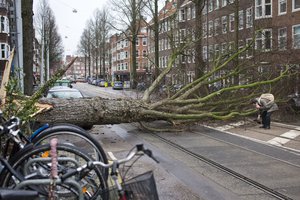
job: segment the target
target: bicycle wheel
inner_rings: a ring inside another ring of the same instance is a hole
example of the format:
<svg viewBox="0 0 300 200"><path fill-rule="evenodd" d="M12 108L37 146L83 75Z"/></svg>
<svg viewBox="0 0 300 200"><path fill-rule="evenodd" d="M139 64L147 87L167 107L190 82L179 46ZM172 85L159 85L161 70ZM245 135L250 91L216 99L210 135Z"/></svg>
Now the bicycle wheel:
<svg viewBox="0 0 300 200"><path fill-rule="evenodd" d="M49 190L49 184L48 182L36 184L34 182L36 180L49 180L49 178L51 167L51 158L49 157L50 145L46 143L46 145L31 146L20 151L9 161L14 170L25 178L25 179L33 182L25 186L24 187L36 190L44 199L47 195ZM102 174L101 170L96 167L84 175L80 174L76 174L65 182L58 184L54 192L57 199L68 200L77 199L80 192L74 185L79 184L80 188L83 193L85 199L106 199L109 197L97 195L99 191L103 190L107 188L106 180ZM80 149L79 149L74 146L63 144L57 144L58 164L58 172L59 176L64 175L67 171L75 169L89 161L93 161L93 159ZM13 188L20 187L23 181L17 181L10 171L4 170L1 174L1 187ZM18 189L24 189L23 187ZM72 182L72 184L68 183Z"/></svg>
<svg viewBox="0 0 300 200"><path fill-rule="evenodd" d="M63 124L59 124L52 127L46 129L39 133L34 137L33 137L31 141L34 145L41 144L49 144L50 140L55 137L59 139L59 143L72 144L79 148L88 153L89 156L96 160L106 163L108 163L107 157L100 143L86 131L80 127L76 126L77 125ZM108 176L108 171L107 169L103 169L103 173L107 179Z"/></svg>

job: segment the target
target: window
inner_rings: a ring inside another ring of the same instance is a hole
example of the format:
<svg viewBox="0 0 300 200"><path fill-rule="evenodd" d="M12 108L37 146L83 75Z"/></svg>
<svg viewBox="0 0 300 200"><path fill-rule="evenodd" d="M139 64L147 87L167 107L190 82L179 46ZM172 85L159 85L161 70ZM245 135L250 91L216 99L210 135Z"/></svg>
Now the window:
<svg viewBox="0 0 300 200"><path fill-rule="evenodd" d="M191 63L192 56L191 51L192 50L187 50L187 63Z"/></svg>
<svg viewBox="0 0 300 200"><path fill-rule="evenodd" d="M243 40L239 40L239 44L238 51L241 51L244 47L244 41ZM244 59L245 57L245 51L244 51L240 53L239 53L238 57L241 59Z"/></svg>
<svg viewBox="0 0 300 200"><path fill-rule="evenodd" d="M213 21L209 21L208 28L208 36L211 37L213 36Z"/></svg>
<svg viewBox="0 0 300 200"><path fill-rule="evenodd" d="M143 50L143 58L147 57L147 51L145 50Z"/></svg>
<svg viewBox="0 0 300 200"><path fill-rule="evenodd" d="M186 55L185 52L182 56L181 54L181 61L182 63L186 63Z"/></svg>
<svg viewBox="0 0 300 200"><path fill-rule="evenodd" d="M227 16L223 16L222 19L222 33L225 34L227 33Z"/></svg>
<svg viewBox="0 0 300 200"><path fill-rule="evenodd" d="M139 38L136 38L136 46L139 46Z"/></svg>
<svg viewBox="0 0 300 200"><path fill-rule="evenodd" d="M227 4L227 0L222 0L222 7L225 7Z"/></svg>
<svg viewBox="0 0 300 200"><path fill-rule="evenodd" d="M1 30L0 31L5 33L9 33L9 21L7 17L5 16L1 16Z"/></svg>
<svg viewBox="0 0 300 200"><path fill-rule="evenodd" d="M1 20L1 32L4 32L5 28L5 19L2 15Z"/></svg>
<svg viewBox="0 0 300 200"><path fill-rule="evenodd" d="M278 0L278 14L281 15L286 14L287 10L287 4L286 0Z"/></svg>
<svg viewBox="0 0 300 200"><path fill-rule="evenodd" d="M0 43L1 51L0 61L1 60L7 60L9 56L10 52L10 46L8 44L4 43Z"/></svg>
<svg viewBox="0 0 300 200"><path fill-rule="evenodd" d="M298 11L300 10L300 0L292 0L292 10L293 12Z"/></svg>
<svg viewBox="0 0 300 200"><path fill-rule="evenodd" d="M185 9L181 9L180 12L179 17L179 21L185 21L186 19Z"/></svg>
<svg viewBox="0 0 300 200"><path fill-rule="evenodd" d="M186 9L187 13L186 15L188 16L186 16L187 20L190 20L191 18L191 8L189 7Z"/></svg>
<svg viewBox="0 0 300 200"><path fill-rule="evenodd" d="M219 34L219 30L220 20L219 18L216 18L214 22L214 31L215 35L218 35Z"/></svg>
<svg viewBox="0 0 300 200"><path fill-rule="evenodd" d="M281 50L286 50L287 42L287 28L282 28L278 30L278 49Z"/></svg>
<svg viewBox="0 0 300 200"><path fill-rule="evenodd" d="M244 13L242 9L240 12L239 10L239 30L242 30L244 25L244 16L243 18Z"/></svg>
<svg viewBox="0 0 300 200"><path fill-rule="evenodd" d="M263 48L263 35L262 31L259 31L257 34L255 44L255 49L262 50Z"/></svg>
<svg viewBox="0 0 300 200"><path fill-rule="evenodd" d="M227 51L227 43L222 43L221 52L224 56Z"/></svg>
<svg viewBox="0 0 300 200"><path fill-rule="evenodd" d="M271 50L272 46L272 31L270 30L264 30L264 49L267 50Z"/></svg>
<svg viewBox="0 0 300 200"><path fill-rule="evenodd" d="M247 9L246 12L246 28L249 28L253 26L253 18L252 11L252 7L251 7Z"/></svg>
<svg viewBox="0 0 300 200"><path fill-rule="evenodd" d="M212 61L214 57L213 58L214 54L214 46L213 45L209 45L209 51L208 49L209 53L208 51L208 57L209 61Z"/></svg>
<svg viewBox="0 0 300 200"><path fill-rule="evenodd" d="M251 58L253 55L253 49L252 38L248 38L250 39L246 39L247 50L246 51L246 58Z"/></svg>
<svg viewBox="0 0 300 200"><path fill-rule="evenodd" d="M147 46L147 38L143 38L143 46Z"/></svg>
<svg viewBox="0 0 300 200"><path fill-rule="evenodd" d="M207 60L207 46L203 46L203 51L202 52L204 61L205 60Z"/></svg>
<svg viewBox="0 0 300 200"><path fill-rule="evenodd" d="M181 43L185 41L186 39L186 29L181 29L180 32L180 41Z"/></svg>
<svg viewBox="0 0 300 200"><path fill-rule="evenodd" d="M293 26L293 48L296 49L300 49L300 24L298 25Z"/></svg>
<svg viewBox="0 0 300 200"><path fill-rule="evenodd" d="M191 18L193 19L196 17L195 13L196 15L195 10L195 6L193 3L191 6Z"/></svg>
<svg viewBox="0 0 300 200"><path fill-rule="evenodd" d="M219 0L215 0L215 10L219 9Z"/></svg>
<svg viewBox="0 0 300 200"><path fill-rule="evenodd" d="M263 50L267 51L271 50L272 46L272 31L269 29L264 29L266 30L259 31L257 34L255 45L255 49L259 50Z"/></svg>
<svg viewBox="0 0 300 200"><path fill-rule="evenodd" d="M139 57L139 52L140 51L136 50L136 57Z"/></svg>
<svg viewBox="0 0 300 200"><path fill-rule="evenodd" d="M220 55L220 48L219 44L215 44L214 48L215 50L215 58L218 59Z"/></svg>
<svg viewBox="0 0 300 200"><path fill-rule="evenodd" d="M232 32L234 31L234 23L235 25L234 21L235 17L234 18L234 13L233 13L229 15L229 31Z"/></svg>
<svg viewBox="0 0 300 200"><path fill-rule="evenodd" d="M203 29L203 37L206 37L207 35L207 25L205 21L202 25Z"/></svg>
<svg viewBox="0 0 300 200"><path fill-rule="evenodd" d="M213 10L213 0L209 0L208 3L208 12L212 12Z"/></svg>
<svg viewBox="0 0 300 200"><path fill-rule="evenodd" d="M255 0L255 17L256 19L260 18L264 18L271 17L272 15L272 1L270 0Z"/></svg>

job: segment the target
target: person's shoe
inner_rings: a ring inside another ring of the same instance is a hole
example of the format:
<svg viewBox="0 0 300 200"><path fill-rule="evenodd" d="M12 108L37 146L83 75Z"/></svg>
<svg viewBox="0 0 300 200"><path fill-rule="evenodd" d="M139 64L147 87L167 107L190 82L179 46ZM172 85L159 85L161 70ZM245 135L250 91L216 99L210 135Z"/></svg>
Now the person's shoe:
<svg viewBox="0 0 300 200"><path fill-rule="evenodd" d="M261 126L258 128L267 128L265 126Z"/></svg>
<svg viewBox="0 0 300 200"><path fill-rule="evenodd" d="M266 129L270 129L270 126L266 127L264 128Z"/></svg>

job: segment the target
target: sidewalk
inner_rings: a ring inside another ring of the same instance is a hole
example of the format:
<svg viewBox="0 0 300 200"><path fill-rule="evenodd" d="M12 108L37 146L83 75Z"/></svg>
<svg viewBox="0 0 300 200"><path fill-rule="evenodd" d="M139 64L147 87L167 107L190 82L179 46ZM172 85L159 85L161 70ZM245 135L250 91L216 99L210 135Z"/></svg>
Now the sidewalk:
<svg viewBox="0 0 300 200"><path fill-rule="evenodd" d="M248 119L243 121L234 121L226 123L222 122L209 125L206 125L207 127L224 132L225 133L232 134L249 139L269 145L275 145L279 147L298 152L300 152L300 124L294 123L293 124L280 122L276 122L272 121L271 124L271 129L266 129L258 128L262 125Z"/></svg>

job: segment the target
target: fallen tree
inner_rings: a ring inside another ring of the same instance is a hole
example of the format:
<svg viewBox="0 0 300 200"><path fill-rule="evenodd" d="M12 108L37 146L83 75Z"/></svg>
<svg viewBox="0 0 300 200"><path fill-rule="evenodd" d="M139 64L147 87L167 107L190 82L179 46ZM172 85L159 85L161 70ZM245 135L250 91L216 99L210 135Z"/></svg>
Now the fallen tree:
<svg viewBox="0 0 300 200"><path fill-rule="evenodd" d="M171 71L177 56L181 54L185 47L183 46L180 50L173 53L168 62L168 66L164 69L150 87L145 91L142 99L105 99L98 97L94 98L72 99L40 99L47 90L74 62L76 58L63 68L56 73L54 77L43 86L32 96L23 100L19 101L18 108L15 115L22 117L22 119L29 120L29 116L34 118L35 122L46 123L70 123L82 126L136 122L159 120L165 120L173 122L186 122L197 121L203 119L213 119L224 120L239 116L246 116L254 113L257 111L249 104L249 100L254 97L259 96L262 91L267 92L262 87L269 86L269 93L284 78L291 75L288 64L284 70L278 68L278 73L261 78L254 77L246 83L238 85L228 84L218 89L211 89L211 86L222 81L229 80L234 76L239 75L252 75L257 70L257 66L246 65L246 67L241 67L233 68L228 65L231 61L245 51L249 47L246 47L228 57L224 62L215 62L215 66L208 71L201 77L186 85L178 91L169 96L162 99L151 98L151 95L155 94L164 77ZM223 76L213 76L221 71L227 71ZM199 91L207 90L206 94L199 94ZM38 100L40 104L36 104Z"/></svg>
<svg viewBox="0 0 300 200"><path fill-rule="evenodd" d="M276 76L268 77L264 80L258 80L241 85L229 85L218 90L209 91L207 95L198 95L197 91L221 80L227 79L240 73L249 72L254 66L249 66L238 71L234 69L229 70L227 66L234 58L247 49L247 47L229 57L225 62L216 66L200 78L185 86L180 90L168 97L159 100L151 98L152 93L153 94L165 75L170 72L178 54L174 53L170 59L167 67L157 78L149 88L145 91L142 99L105 99L98 97L94 98L74 99L45 99L39 102L43 104L51 105L51 109L40 113L35 117L36 121L44 123L50 123L66 122L86 126L101 124L112 124L159 120L187 122L210 118L213 119L226 120L238 116L249 116L257 111L249 104L249 100L254 97L260 95L262 86L272 86L288 75L290 75L288 66ZM227 69L228 73L224 76L213 79L212 77L217 71Z"/></svg>

